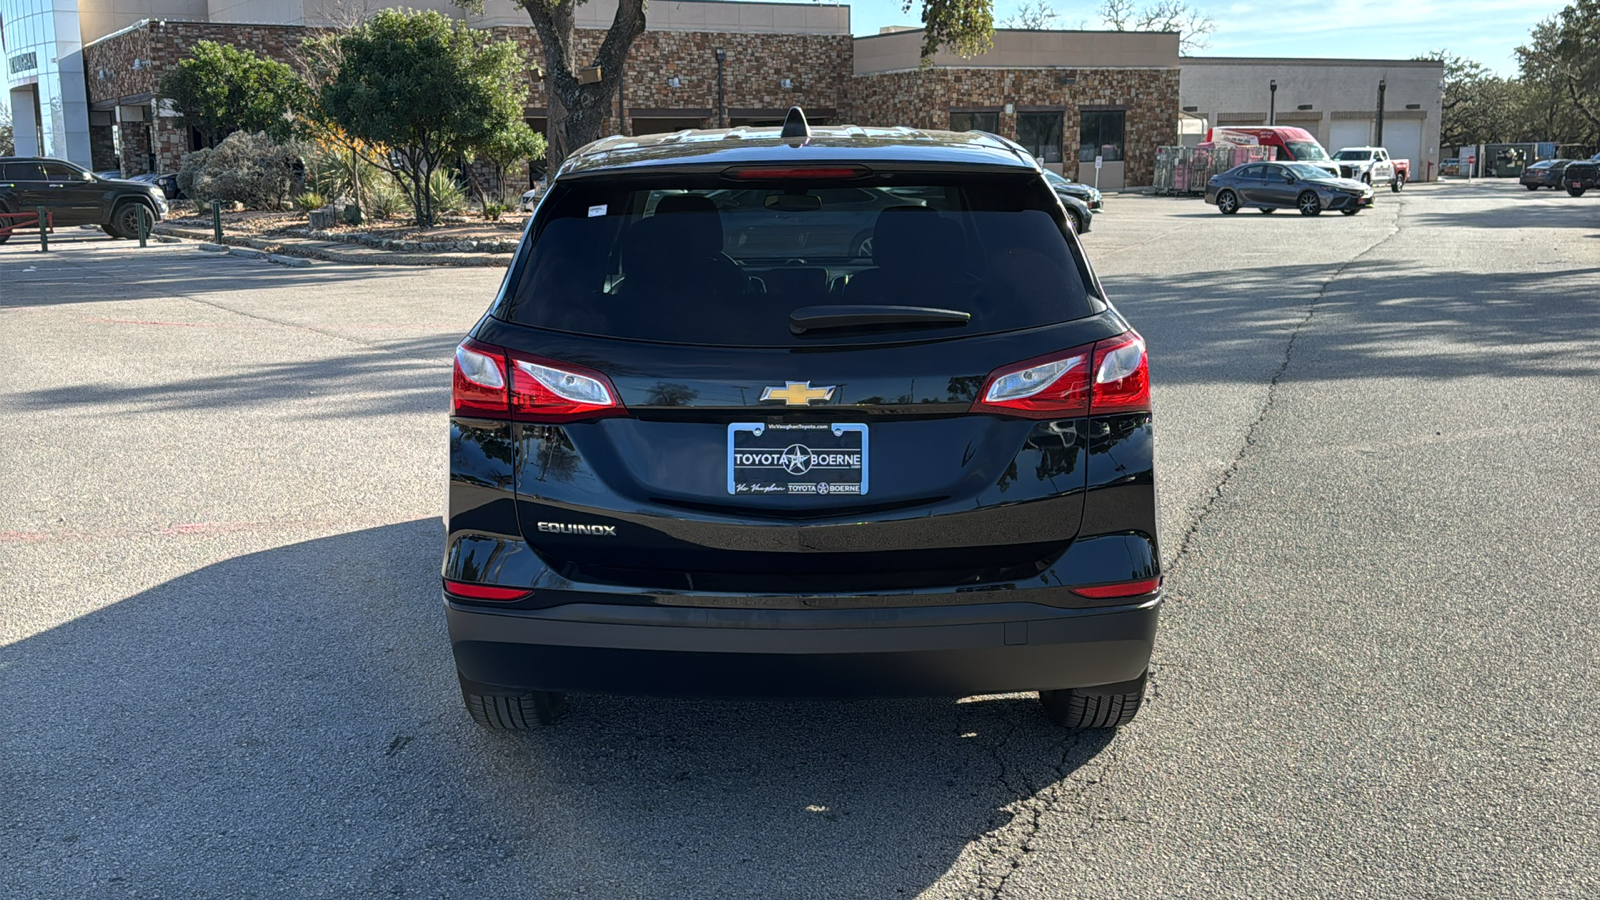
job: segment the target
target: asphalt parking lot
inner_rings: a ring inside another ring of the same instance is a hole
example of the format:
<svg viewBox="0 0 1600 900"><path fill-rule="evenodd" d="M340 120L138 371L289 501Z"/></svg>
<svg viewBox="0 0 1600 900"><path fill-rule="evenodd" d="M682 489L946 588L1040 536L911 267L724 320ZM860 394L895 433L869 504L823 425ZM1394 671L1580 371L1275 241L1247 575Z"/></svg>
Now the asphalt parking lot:
<svg viewBox="0 0 1600 900"><path fill-rule="evenodd" d="M560 726L520 737L478 731L460 706L438 596L449 352L498 286L496 270L277 266L193 249L74 237L41 254L19 236L0 249L0 890L2 897L1278 897L1593 897L1600 893L1600 623L1592 563L1600 490L1600 200L1481 183L1413 186L1358 216L1220 215L1197 200L1114 195L1084 241L1104 282L1152 348L1168 591L1147 709L1119 734L1069 735L1051 728L1028 699L756 703L578 697Z"/></svg>

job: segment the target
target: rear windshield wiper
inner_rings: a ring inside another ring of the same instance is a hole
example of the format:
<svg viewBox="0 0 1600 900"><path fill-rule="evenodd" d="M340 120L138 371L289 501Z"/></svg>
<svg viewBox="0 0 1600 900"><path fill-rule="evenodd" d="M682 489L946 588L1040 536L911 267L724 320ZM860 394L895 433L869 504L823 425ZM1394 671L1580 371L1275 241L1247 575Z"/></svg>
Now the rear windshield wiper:
<svg viewBox="0 0 1600 900"><path fill-rule="evenodd" d="M964 325L972 318L970 313L947 309L891 305L836 305L832 306L813 306L796 309L790 315L790 330L797 335L811 331L907 325Z"/></svg>

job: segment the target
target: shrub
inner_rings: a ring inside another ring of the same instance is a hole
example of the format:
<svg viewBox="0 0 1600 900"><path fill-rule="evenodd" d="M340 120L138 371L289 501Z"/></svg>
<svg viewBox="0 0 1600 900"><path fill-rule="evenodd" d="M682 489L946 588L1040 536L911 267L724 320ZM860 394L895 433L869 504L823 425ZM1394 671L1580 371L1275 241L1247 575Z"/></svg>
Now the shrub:
<svg viewBox="0 0 1600 900"><path fill-rule="evenodd" d="M406 194L391 178L385 177L364 185L363 200L366 206L366 213L371 217L377 219L387 219L409 211L410 206Z"/></svg>
<svg viewBox="0 0 1600 900"><path fill-rule="evenodd" d="M295 165L300 156L296 145L274 141L264 133L237 132L209 150L193 152L185 158L179 174L180 188L200 202L215 200L242 203L246 208L280 209L292 189Z"/></svg>
<svg viewBox="0 0 1600 900"><path fill-rule="evenodd" d="M355 226L360 226L363 222L363 216L360 207L355 204L348 204L343 207L341 218L346 225Z"/></svg>
<svg viewBox="0 0 1600 900"><path fill-rule="evenodd" d="M323 195L314 191L308 191L297 196L294 202L299 209L307 212L325 207L327 204Z"/></svg>
<svg viewBox="0 0 1600 900"><path fill-rule="evenodd" d="M430 173L428 181L436 213L444 214L459 213L468 207L468 198L465 191L449 170L437 169Z"/></svg>
<svg viewBox="0 0 1600 900"><path fill-rule="evenodd" d="M505 204L494 202L488 202L483 207L483 213L486 220L491 221L498 221L503 214L509 210L509 206Z"/></svg>

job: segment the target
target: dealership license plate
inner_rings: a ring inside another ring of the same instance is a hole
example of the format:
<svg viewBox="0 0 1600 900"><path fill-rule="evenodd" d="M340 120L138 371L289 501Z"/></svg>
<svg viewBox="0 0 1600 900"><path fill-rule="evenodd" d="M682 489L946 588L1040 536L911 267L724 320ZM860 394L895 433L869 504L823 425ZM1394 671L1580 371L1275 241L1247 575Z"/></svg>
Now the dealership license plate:
<svg viewBox="0 0 1600 900"><path fill-rule="evenodd" d="M865 424L831 423L732 423L728 431L728 493L739 495L865 495L868 489L868 432Z"/></svg>

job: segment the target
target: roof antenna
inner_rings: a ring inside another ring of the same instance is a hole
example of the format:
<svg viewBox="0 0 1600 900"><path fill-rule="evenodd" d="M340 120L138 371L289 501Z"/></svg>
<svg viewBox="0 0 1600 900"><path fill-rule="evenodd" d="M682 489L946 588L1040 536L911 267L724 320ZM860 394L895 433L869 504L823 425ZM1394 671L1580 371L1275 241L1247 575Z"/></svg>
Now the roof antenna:
<svg viewBox="0 0 1600 900"><path fill-rule="evenodd" d="M788 112L784 121L780 137L787 139L809 139L812 135L810 127L801 108L793 105Z"/></svg>

